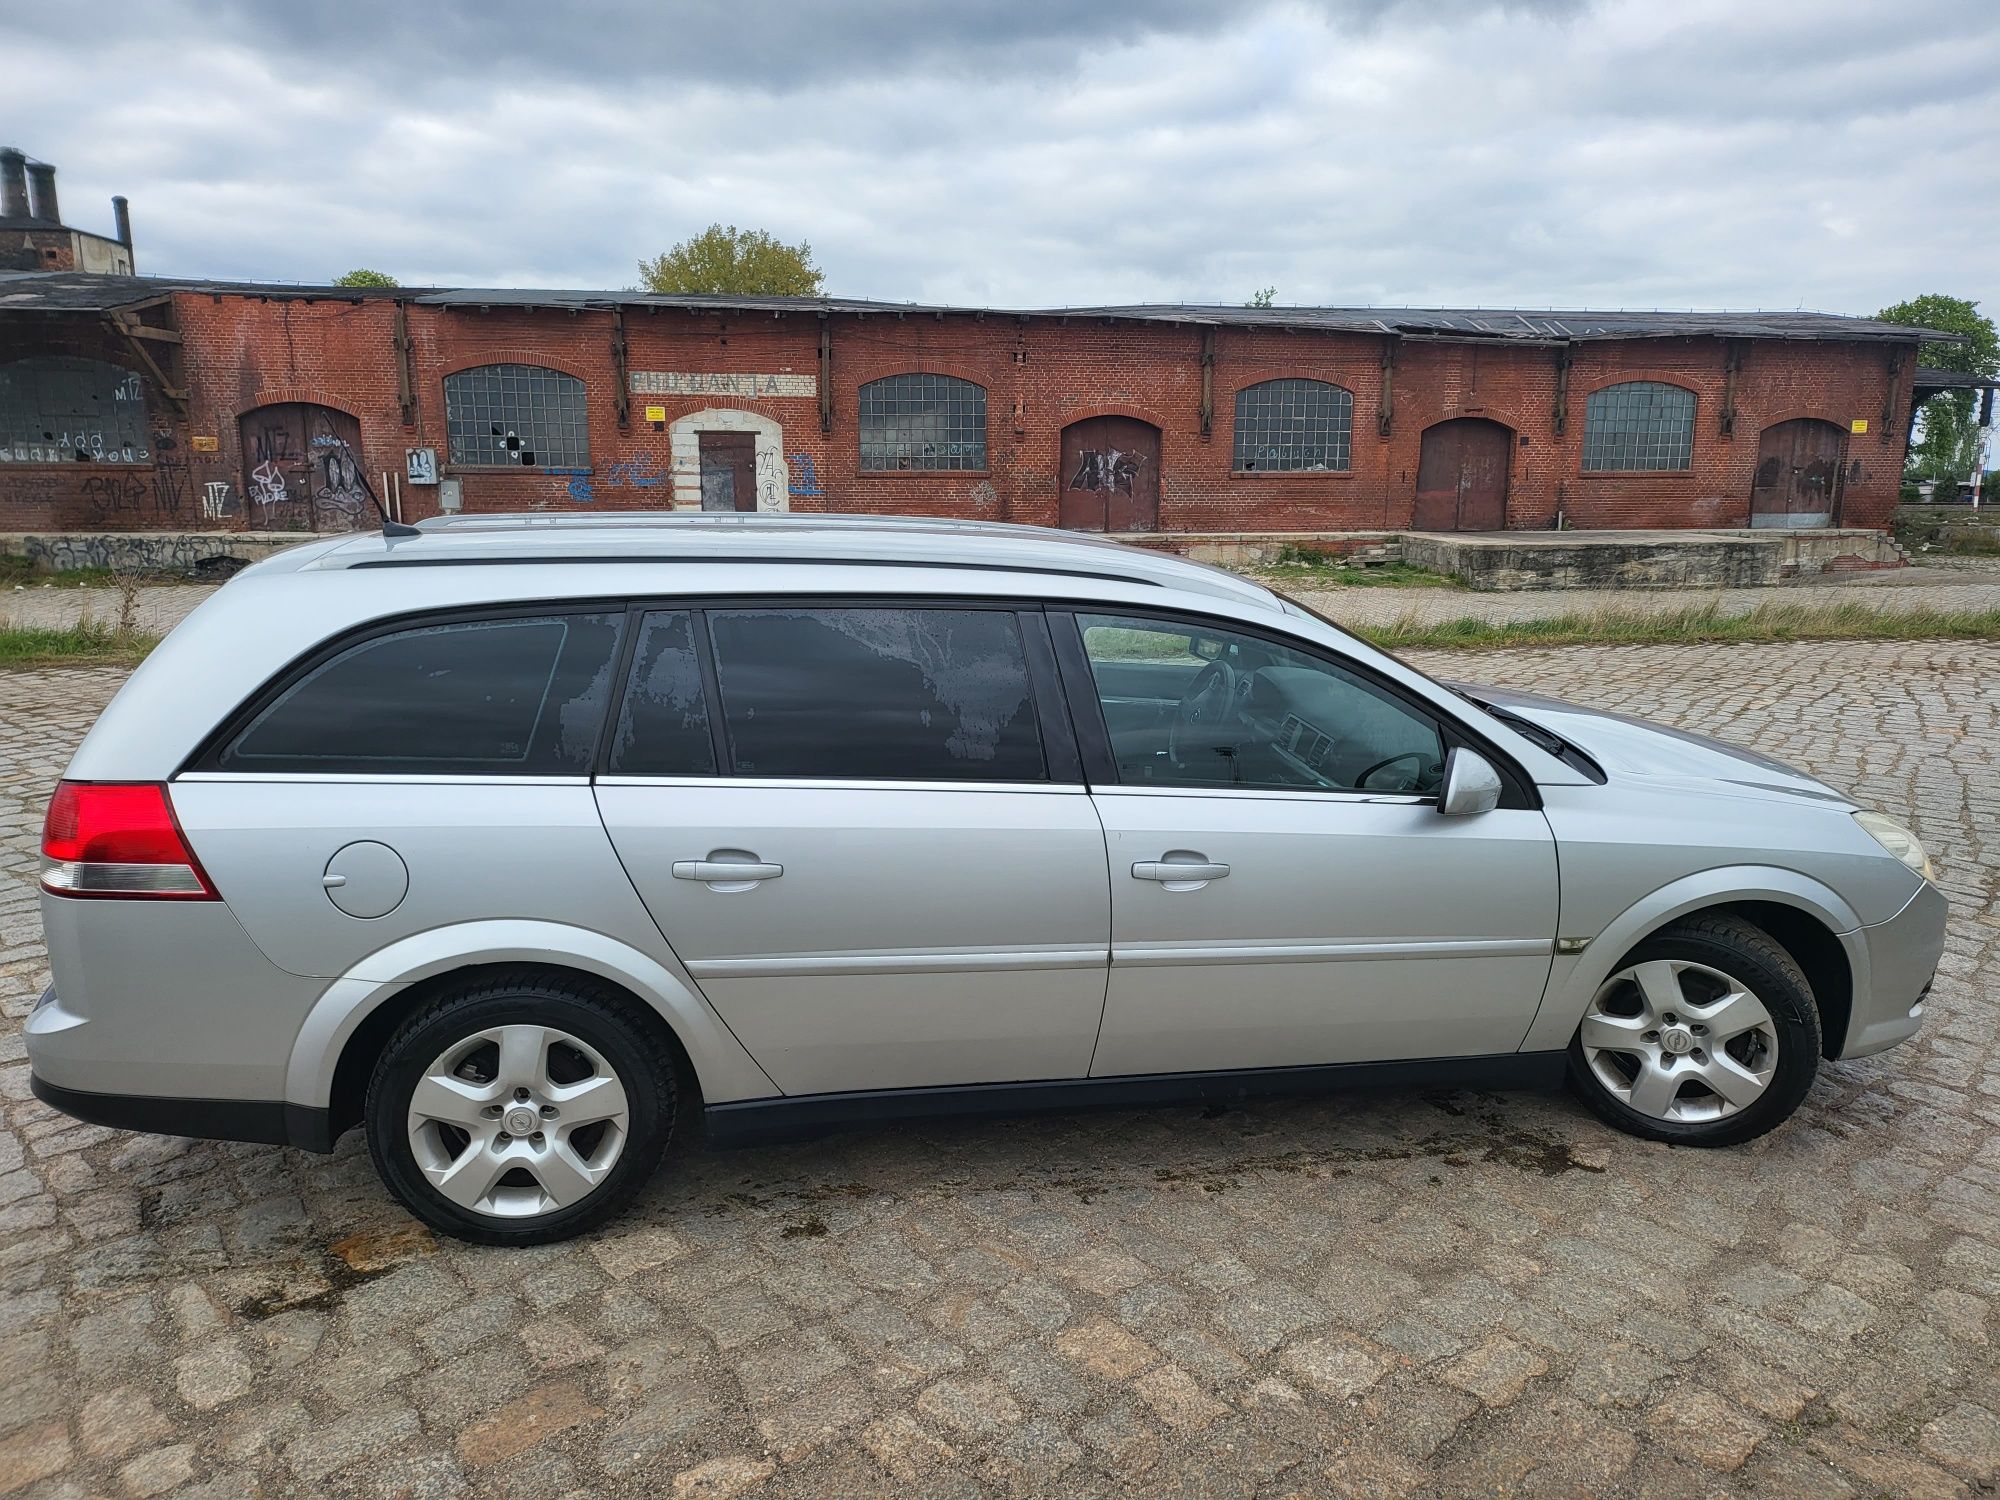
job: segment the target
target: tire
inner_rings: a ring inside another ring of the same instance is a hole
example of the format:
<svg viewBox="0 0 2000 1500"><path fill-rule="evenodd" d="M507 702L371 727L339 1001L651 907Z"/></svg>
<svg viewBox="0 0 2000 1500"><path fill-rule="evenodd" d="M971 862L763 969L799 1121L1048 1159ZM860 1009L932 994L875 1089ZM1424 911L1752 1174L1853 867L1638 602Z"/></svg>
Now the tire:
<svg viewBox="0 0 2000 1500"><path fill-rule="evenodd" d="M427 1226L464 1241L501 1247L559 1241L595 1227L622 1210L643 1187L669 1143L676 1112L675 1070L665 1039L620 1000L583 979L519 969L483 976L434 996L398 1027L373 1069L365 1104L366 1137L377 1169L389 1190Z"/></svg>
<svg viewBox="0 0 2000 1500"><path fill-rule="evenodd" d="M1569 1046L1568 1077L1572 1090L1605 1122L1638 1137L1685 1146L1728 1146L1752 1139L1777 1127L1795 1112L1816 1076L1821 1047L1818 1011L1808 980L1789 954L1764 931L1739 919L1719 915L1689 918L1650 937L1631 952L1595 995Z"/></svg>

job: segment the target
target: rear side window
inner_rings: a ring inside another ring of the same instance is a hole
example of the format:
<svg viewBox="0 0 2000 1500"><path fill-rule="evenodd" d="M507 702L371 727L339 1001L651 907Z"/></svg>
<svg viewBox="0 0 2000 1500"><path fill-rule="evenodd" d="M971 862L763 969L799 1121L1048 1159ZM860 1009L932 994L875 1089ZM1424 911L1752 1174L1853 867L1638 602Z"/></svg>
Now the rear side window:
<svg viewBox="0 0 2000 1500"><path fill-rule="evenodd" d="M693 642L691 617L688 611L665 611L646 614L637 642L630 679L612 745L609 769L614 772L656 775L711 775L715 769L714 749L700 669Z"/></svg>
<svg viewBox="0 0 2000 1500"><path fill-rule="evenodd" d="M369 638L316 665L282 691L220 754L218 768L243 772L540 775L588 774L605 713L622 614L588 614L453 622L413 627Z"/></svg>
<svg viewBox="0 0 2000 1500"><path fill-rule="evenodd" d="M832 607L720 610L709 613L725 735L736 773L745 776L970 781L1041 781L1048 778L1018 622L1008 611Z"/></svg>

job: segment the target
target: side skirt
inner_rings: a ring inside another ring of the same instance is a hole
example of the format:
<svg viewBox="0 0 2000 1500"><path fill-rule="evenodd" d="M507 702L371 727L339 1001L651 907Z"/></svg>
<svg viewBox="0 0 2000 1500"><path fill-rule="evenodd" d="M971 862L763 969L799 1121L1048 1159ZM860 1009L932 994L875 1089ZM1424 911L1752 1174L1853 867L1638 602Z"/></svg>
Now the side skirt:
<svg viewBox="0 0 2000 1500"><path fill-rule="evenodd" d="M1567 1054L1561 1050L1451 1058L832 1093L736 1101L707 1106L704 1113L707 1139L718 1146L748 1145L800 1138L840 1129L898 1120L952 1116L999 1116L1196 1103L1238 1103L1255 1098L1372 1088L1446 1087L1500 1089L1548 1089L1561 1085Z"/></svg>

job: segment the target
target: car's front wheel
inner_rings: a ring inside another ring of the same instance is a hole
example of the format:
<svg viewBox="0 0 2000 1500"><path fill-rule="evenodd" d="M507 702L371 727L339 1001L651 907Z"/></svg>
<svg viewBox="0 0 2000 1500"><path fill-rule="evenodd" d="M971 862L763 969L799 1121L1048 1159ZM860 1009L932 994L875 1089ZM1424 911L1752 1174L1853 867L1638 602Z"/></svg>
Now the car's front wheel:
<svg viewBox="0 0 2000 1500"><path fill-rule="evenodd" d="M621 1209L643 1185L665 1149L673 1122L675 1098L672 1065L654 1031L615 1000L586 983L526 972L480 978L436 996L399 1026L375 1067L366 1102L367 1137L377 1168L394 1194L427 1225L461 1239L495 1245L525 1245L562 1239L597 1225Z"/></svg>
<svg viewBox="0 0 2000 1500"><path fill-rule="evenodd" d="M1604 1120L1635 1135L1676 1144L1711 1146L1735 1144L1763 1134L1786 1120L1803 1100L1815 1075L1820 1052L1819 1016L1809 982L1788 953L1760 929L1732 917L1691 917L1645 940L1597 990L1571 1043L1568 1071L1572 1089Z"/></svg>

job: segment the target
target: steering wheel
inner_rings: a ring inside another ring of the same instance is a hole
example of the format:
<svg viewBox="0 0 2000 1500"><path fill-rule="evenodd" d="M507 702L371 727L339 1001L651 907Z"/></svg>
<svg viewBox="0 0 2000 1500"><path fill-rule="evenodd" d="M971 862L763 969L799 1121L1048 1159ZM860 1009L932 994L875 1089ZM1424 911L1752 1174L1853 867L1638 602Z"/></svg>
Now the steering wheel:
<svg viewBox="0 0 2000 1500"><path fill-rule="evenodd" d="M1414 760L1418 763L1416 779L1411 783L1413 787L1421 787L1433 757L1420 750L1416 750L1387 757L1369 766L1357 775L1354 783L1357 788L1368 789L1369 778L1377 772L1404 761Z"/></svg>
<svg viewBox="0 0 2000 1500"><path fill-rule="evenodd" d="M1196 676L1177 705L1169 727L1168 754L1170 762L1177 768L1186 768L1188 762L1183 752L1184 744L1191 746L1198 734L1211 733L1234 715L1238 700L1239 674L1227 661L1216 659L1206 664Z"/></svg>

